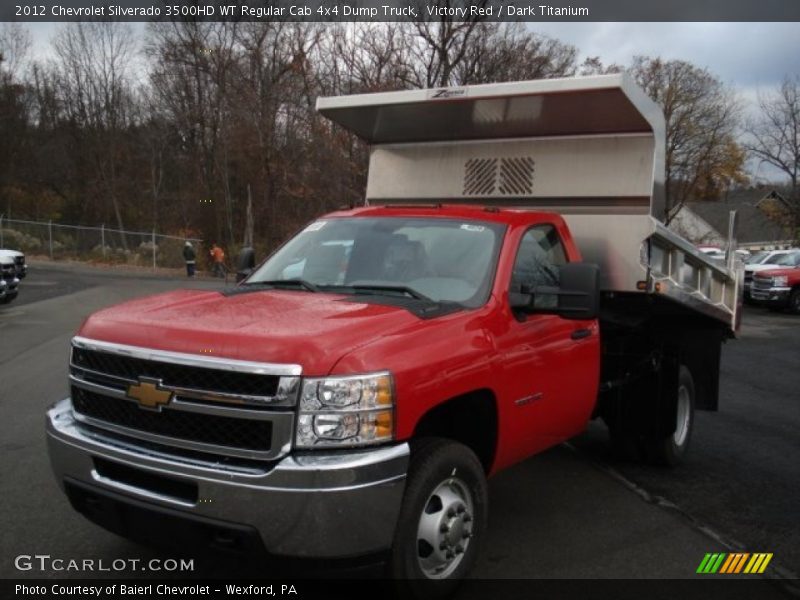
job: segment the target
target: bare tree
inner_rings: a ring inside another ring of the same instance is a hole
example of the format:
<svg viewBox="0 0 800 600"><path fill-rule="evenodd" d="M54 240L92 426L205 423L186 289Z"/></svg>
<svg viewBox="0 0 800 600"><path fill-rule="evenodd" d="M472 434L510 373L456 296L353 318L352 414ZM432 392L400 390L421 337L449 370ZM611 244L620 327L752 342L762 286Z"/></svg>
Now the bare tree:
<svg viewBox="0 0 800 600"><path fill-rule="evenodd" d="M326 29L322 46L327 53L327 58L316 65L321 91L327 94L352 94L394 90L406 88L415 80L410 53L411 29L408 24L392 23L336 23Z"/></svg>
<svg viewBox="0 0 800 600"><path fill-rule="evenodd" d="M155 94L175 125L182 139L186 160L183 165L192 172L194 198L189 202L211 202L207 208L213 211L217 238L226 237L229 244L234 242L233 221L235 200L232 194L228 139L231 125L230 86L231 73L236 60L238 23L171 22L150 25L146 53L151 63L150 82ZM217 202L221 195L223 202Z"/></svg>
<svg viewBox="0 0 800 600"><path fill-rule="evenodd" d="M747 180L743 170L745 153L735 140L739 119L739 107L732 93L716 78L707 71L684 61L664 61L660 58L636 57L629 71L650 97L662 107L666 121L666 187L665 222L669 223L686 202L691 199L716 199L733 183L743 183Z"/></svg>
<svg viewBox="0 0 800 600"><path fill-rule="evenodd" d="M133 97L130 68L135 50L134 40L130 27L123 23L90 22L65 25L58 33L53 42L56 59L55 67L60 104L68 119L80 127L85 137L86 146L91 154L102 188L102 193L110 200L116 222L120 230L125 228L120 196L120 167L124 160L123 136L133 117ZM128 246L123 234L122 239L123 248Z"/></svg>
<svg viewBox="0 0 800 600"><path fill-rule="evenodd" d="M795 229L800 229L800 148L800 76L786 76L778 89L760 96L758 100L759 116L749 121L746 128L750 138L747 147L754 157L775 167L788 176L790 187L790 200L792 204L794 225Z"/></svg>
<svg viewBox="0 0 800 600"><path fill-rule="evenodd" d="M603 63L599 56L591 56L584 59L584 62L578 67L578 74L582 76L600 75L618 73L622 72L625 70L623 66L613 63L607 65Z"/></svg>
<svg viewBox="0 0 800 600"><path fill-rule="evenodd" d="M427 88L453 85L456 68L465 58L477 33L483 29L497 30L498 24L486 22L480 17L469 16L462 21L456 21L449 17L442 17L436 21L417 21L413 23L417 38L411 46L411 51L413 62L413 79L410 83L417 87ZM433 0L427 4L437 9L445 10L464 4L456 0ZM489 0L477 0L471 5L478 8L484 8ZM418 10L424 13L425 9L420 5Z"/></svg>
<svg viewBox="0 0 800 600"><path fill-rule="evenodd" d="M31 36L29 31L23 27L21 23L13 22L0 23L0 75L14 79L19 79L27 64L31 43Z"/></svg>
<svg viewBox="0 0 800 600"><path fill-rule="evenodd" d="M577 51L575 47L534 32L529 31L520 23L489 24L481 23L474 32L472 38L461 59L453 68L453 82L460 85L495 82L550 78L571 76L575 74Z"/></svg>
<svg viewBox="0 0 800 600"><path fill-rule="evenodd" d="M20 80L21 73L30 45L30 34L17 23L3 23L0 27L0 141L0 200L4 200L5 212L11 212L12 197L16 195L12 189L19 181L21 171L28 168L24 156L30 147L29 128L31 120L31 113L26 88Z"/></svg>

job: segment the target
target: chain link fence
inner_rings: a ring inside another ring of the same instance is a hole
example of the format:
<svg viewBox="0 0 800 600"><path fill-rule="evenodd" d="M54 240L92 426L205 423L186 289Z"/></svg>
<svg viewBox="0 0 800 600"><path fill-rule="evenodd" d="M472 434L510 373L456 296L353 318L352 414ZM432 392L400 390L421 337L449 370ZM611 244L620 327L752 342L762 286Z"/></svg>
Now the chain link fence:
<svg viewBox="0 0 800 600"><path fill-rule="evenodd" d="M184 266L183 247L187 240L193 243L199 260L202 254L199 247L203 240L160 234L154 232L139 232L114 229L105 227L92 227L5 218L0 214L0 247L18 250L30 255L48 256L54 260L80 260L156 268L162 267L177 268Z"/></svg>

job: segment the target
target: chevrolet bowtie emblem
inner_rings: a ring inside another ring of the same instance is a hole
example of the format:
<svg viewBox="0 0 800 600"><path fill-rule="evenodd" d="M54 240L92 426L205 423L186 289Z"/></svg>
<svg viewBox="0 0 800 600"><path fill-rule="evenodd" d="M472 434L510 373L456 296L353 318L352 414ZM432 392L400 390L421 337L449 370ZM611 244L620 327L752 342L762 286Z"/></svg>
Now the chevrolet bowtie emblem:
<svg viewBox="0 0 800 600"><path fill-rule="evenodd" d="M144 377L139 377L139 382L129 386L127 392L128 397L137 401L140 407L160 411L162 407L168 404L172 399L173 393L160 388L161 384L161 380Z"/></svg>

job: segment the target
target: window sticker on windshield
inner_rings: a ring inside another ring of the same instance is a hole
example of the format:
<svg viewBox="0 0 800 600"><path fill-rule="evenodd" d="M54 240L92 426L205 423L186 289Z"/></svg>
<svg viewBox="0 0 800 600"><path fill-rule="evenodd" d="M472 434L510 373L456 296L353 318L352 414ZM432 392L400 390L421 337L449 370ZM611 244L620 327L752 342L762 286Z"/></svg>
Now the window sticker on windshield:
<svg viewBox="0 0 800 600"><path fill-rule="evenodd" d="M326 221L316 221L307 226L304 231L309 232L317 231L323 228L327 223Z"/></svg>
<svg viewBox="0 0 800 600"><path fill-rule="evenodd" d="M474 232L481 232L485 230L485 227L480 225L467 224L463 224L459 227L463 230Z"/></svg>

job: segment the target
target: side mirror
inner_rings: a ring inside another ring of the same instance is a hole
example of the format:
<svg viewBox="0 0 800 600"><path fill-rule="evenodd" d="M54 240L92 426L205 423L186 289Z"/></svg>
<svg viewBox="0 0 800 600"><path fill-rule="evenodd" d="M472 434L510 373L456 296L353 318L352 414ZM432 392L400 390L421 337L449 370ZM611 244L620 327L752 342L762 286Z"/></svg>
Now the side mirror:
<svg viewBox="0 0 800 600"><path fill-rule="evenodd" d="M241 249L238 257L237 264L236 282L239 283L252 273L255 266L255 250L251 247L245 247Z"/></svg>
<svg viewBox="0 0 800 600"><path fill-rule="evenodd" d="M557 314L566 319L581 320L596 319L599 313L599 266L588 263L569 263L559 267L559 287L529 287L523 286L521 292L510 292L509 299L511 308L524 313L544 313Z"/></svg>

